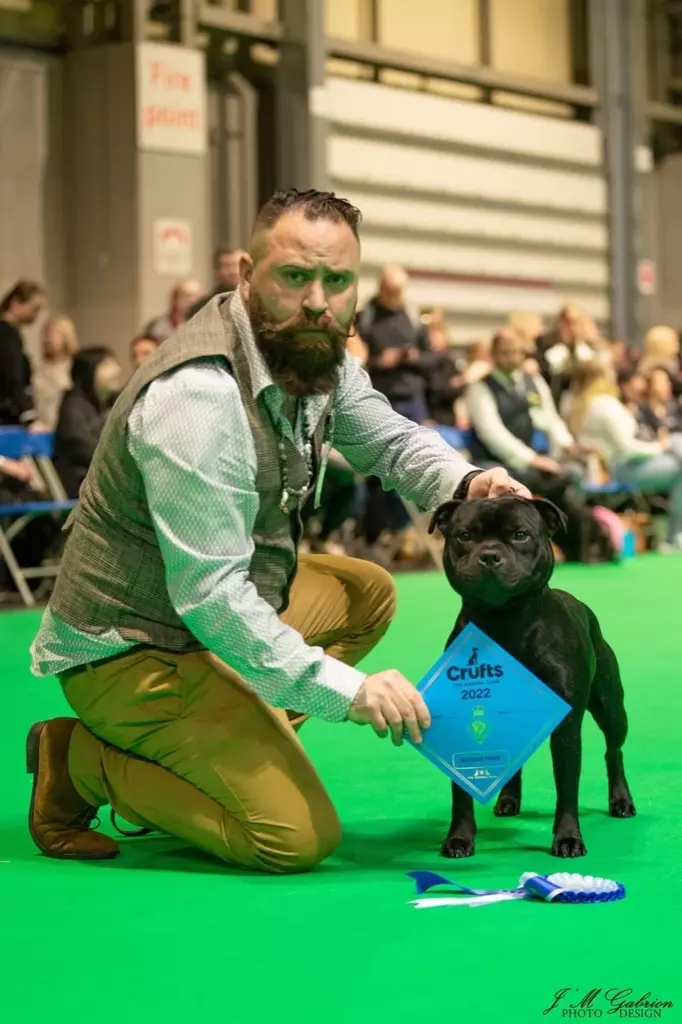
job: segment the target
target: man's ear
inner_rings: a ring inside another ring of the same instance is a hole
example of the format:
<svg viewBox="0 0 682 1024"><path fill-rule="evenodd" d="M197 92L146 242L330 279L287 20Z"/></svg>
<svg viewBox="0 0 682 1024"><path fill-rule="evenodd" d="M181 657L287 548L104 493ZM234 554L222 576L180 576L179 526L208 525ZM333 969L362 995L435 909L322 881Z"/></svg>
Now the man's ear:
<svg viewBox="0 0 682 1024"><path fill-rule="evenodd" d="M551 536L554 536L559 530L566 532L568 523L567 516L555 505L549 500L542 498L535 498L531 501L545 523Z"/></svg>
<svg viewBox="0 0 682 1024"><path fill-rule="evenodd" d="M456 509L464 502L456 499L447 501L437 508L433 515L428 528L428 533L432 534L436 528L443 534Z"/></svg>
<svg viewBox="0 0 682 1024"><path fill-rule="evenodd" d="M244 301L248 302L249 298L254 266L250 254L244 252L241 257L240 262L240 293Z"/></svg>

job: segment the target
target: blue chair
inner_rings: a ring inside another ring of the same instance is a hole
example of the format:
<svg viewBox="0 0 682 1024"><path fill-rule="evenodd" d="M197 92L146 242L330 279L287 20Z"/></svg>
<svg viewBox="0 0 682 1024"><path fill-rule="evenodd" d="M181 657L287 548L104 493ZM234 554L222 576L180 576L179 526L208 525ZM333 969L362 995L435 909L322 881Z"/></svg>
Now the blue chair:
<svg viewBox="0 0 682 1024"><path fill-rule="evenodd" d="M45 488L48 498L40 498L37 494L35 500L0 505L0 556L5 562L25 606L32 607L36 602L27 580L55 576L59 569L59 565L44 565L27 568L19 566L12 548L12 543L31 520L38 516L67 513L76 505L75 501L68 499L52 462L54 439L52 434L33 434L21 427L0 427L0 457L16 460L29 460Z"/></svg>

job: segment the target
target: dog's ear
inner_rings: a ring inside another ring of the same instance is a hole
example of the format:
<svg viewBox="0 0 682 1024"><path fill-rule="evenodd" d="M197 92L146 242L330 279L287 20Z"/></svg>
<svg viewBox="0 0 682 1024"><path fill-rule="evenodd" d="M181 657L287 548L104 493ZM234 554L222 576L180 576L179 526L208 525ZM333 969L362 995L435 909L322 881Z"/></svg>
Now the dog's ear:
<svg viewBox="0 0 682 1024"><path fill-rule="evenodd" d="M456 510L464 501L454 499L446 502L439 506L433 514L431 521L428 528L428 533L432 534L436 528L443 534L447 525Z"/></svg>
<svg viewBox="0 0 682 1024"><path fill-rule="evenodd" d="M549 500L542 498L534 498L533 503L549 530L550 536L554 536L559 530L566 532L568 521L566 515L555 505Z"/></svg>

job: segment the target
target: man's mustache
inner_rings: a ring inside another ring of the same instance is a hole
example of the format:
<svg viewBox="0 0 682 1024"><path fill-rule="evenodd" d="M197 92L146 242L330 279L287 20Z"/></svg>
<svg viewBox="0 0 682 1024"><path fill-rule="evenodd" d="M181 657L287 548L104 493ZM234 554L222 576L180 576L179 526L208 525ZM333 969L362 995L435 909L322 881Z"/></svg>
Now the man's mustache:
<svg viewBox="0 0 682 1024"><path fill-rule="evenodd" d="M353 325L344 326L331 315L313 316L304 313L295 315L285 321L273 322L262 316L257 316L257 323L253 325L257 332L267 338L274 338L286 335L291 338L298 334L302 334L307 332L325 334L331 339L345 341L353 332Z"/></svg>

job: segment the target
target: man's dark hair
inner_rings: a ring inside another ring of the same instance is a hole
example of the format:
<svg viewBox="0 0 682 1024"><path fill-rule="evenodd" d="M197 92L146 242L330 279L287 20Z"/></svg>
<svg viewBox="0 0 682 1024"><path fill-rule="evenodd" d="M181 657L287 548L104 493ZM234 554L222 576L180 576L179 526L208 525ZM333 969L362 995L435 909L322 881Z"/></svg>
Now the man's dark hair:
<svg viewBox="0 0 682 1024"><path fill-rule="evenodd" d="M19 280L12 288L0 301L0 315L6 313L15 302L26 303L38 295L45 295L45 289L39 283L29 280Z"/></svg>
<svg viewBox="0 0 682 1024"><path fill-rule="evenodd" d="M289 189L275 192L262 207L256 219L254 229L271 228L284 214L296 210L303 212L306 218L312 221L324 219L338 223L345 221L351 229L355 237L359 238L359 224L362 216L360 211L347 200L338 196L334 193L312 189L302 192L296 189Z"/></svg>
<svg viewBox="0 0 682 1024"><path fill-rule="evenodd" d="M230 246L219 246L214 252L213 260L215 268L218 268L221 257L230 256L242 251L238 248Z"/></svg>

